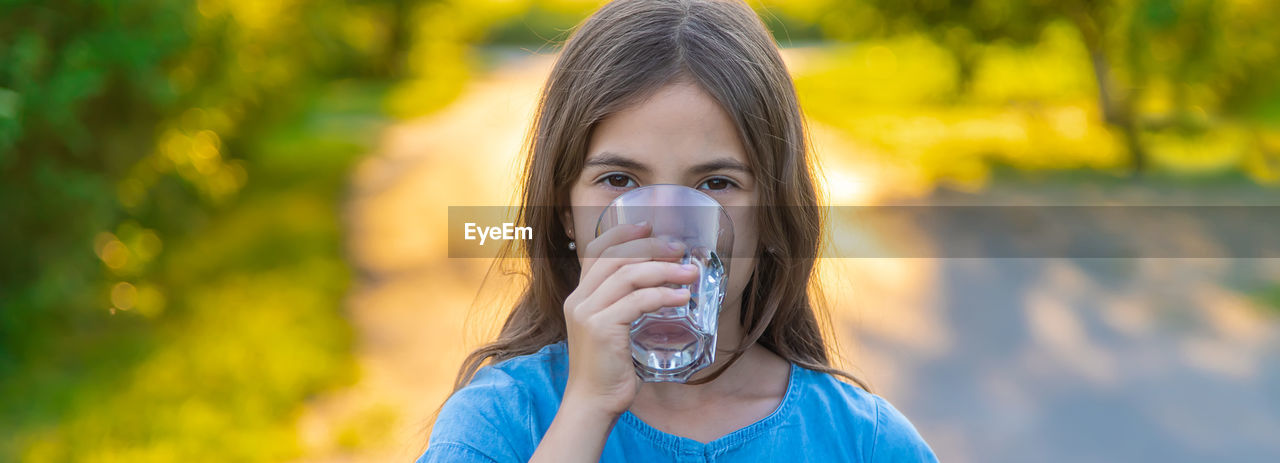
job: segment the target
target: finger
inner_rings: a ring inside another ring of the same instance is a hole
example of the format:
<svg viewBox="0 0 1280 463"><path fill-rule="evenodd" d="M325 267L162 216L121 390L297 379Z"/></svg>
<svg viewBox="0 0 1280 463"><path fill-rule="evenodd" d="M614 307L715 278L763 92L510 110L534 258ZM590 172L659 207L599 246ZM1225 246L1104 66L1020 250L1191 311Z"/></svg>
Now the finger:
<svg viewBox="0 0 1280 463"><path fill-rule="evenodd" d="M660 238L641 238L621 243L607 248L600 257L591 260L588 264L584 264L584 269L579 284L580 288L595 288L618 269L626 265L648 261L678 262L684 254L685 247L684 243Z"/></svg>
<svg viewBox="0 0 1280 463"><path fill-rule="evenodd" d="M654 312L664 307L681 306L687 303L690 299L690 291L685 288L650 287L636 290L629 293L611 305L593 315L594 322L604 326L629 325L643 314Z"/></svg>
<svg viewBox="0 0 1280 463"><path fill-rule="evenodd" d="M632 240L649 236L652 229L646 221L639 224L621 224L607 230L587 243L584 249L582 274L586 273L597 258L601 256L606 249L615 245Z"/></svg>
<svg viewBox="0 0 1280 463"><path fill-rule="evenodd" d="M636 290L670 284L683 285L692 283L698 276L697 267L689 264L678 264L669 262L648 261L625 265L612 274L584 300L581 306L588 310L596 310L609 306Z"/></svg>

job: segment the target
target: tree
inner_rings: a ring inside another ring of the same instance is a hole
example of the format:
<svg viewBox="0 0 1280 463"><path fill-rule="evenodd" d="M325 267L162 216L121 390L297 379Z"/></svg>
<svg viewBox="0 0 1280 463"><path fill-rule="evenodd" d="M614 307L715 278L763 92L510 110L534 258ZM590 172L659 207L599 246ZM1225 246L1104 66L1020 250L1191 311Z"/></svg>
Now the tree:
<svg viewBox="0 0 1280 463"><path fill-rule="evenodd" d="M966 91L983 45L999 41L1017 44L1033 44L1047 25L1062 21L1074 27L1089 56L1097 91L1098 107L1105 122L1121 131L1130 159L1130 170L1136 177L1146 170L1150 161L1141 137L1145 131L1176 130L1185 132L1204 129L1204 118L1187 117L1208 107L1231 117L1256 112L1257 99L1276 95L1278 51L1268 44L1280 43L1280 36L1272 26L1280 17L1280 7L1273 2L1235 2L1212 0L1147 0L1125 1L1089 0L956 0L865 0L830 3L831 13L844 16L853 27L835 34L846 39L898 34L908 31L922 31L953 52L959 66L960 92ZM1138 105L1152 81L1170 82L1173 90L1174 110L1172 114L1139 114Z"/></svg>

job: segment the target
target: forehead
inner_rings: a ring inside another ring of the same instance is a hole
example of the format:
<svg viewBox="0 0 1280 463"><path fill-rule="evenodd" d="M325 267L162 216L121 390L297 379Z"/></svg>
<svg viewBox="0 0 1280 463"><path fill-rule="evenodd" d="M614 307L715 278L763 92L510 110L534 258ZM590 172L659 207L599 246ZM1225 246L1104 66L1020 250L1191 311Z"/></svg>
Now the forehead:
<svg viewBox="0 0 1280 463"><path fill-rule="evenodd" d="M587 154L588 159L602 153L622 153L641 162L665 165L684 166L715 158L730 158L750 166L736 125L730 116L711 95L695 84L678 81L663 87L645 99L605 118L593 130Z"/></svg>

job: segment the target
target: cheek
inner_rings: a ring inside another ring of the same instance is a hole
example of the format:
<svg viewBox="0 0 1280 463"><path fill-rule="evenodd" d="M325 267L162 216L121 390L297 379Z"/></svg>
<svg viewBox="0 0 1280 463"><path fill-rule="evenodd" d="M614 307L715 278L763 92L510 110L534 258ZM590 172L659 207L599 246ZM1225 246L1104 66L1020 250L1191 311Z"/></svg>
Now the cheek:
<svg viewBox="0 0 1280 463"><path fill-rule="evenodd" d="M754 258L738 258L733 262L728 281L728 286L726 290L725 300L726 306L741 306L743 292L751 276L754 272L755 262Z"/></svg>
<svg viewBox="0 0 1280 463"><path fill-rule="evenodd" d="M749 262L755 255L759 245L754 212L754 207L732 207L729 212L734 225L734 237L733 248L731 257L736 261ZM750 268L745 272L738 272L734 267L731 272L750 274Z"/></svg>
<svg viewBox="0 0 1280 463"><path fill-rule="evenodd" d="M580 260L585 255L588 244L595 238L595 232L596 218L599 213L599 208L583 207L573 207L575 233L574 234L574 240L576 244L576 252Z"/></svg>
<svg viewBox="0 0 1280 463"><path fill-rule="evenodd" d="M595 238L596 234L596 227L599 217L606 206L600 205L576 205L572 207L575 232L574 236L579 246L584 246Z"/></svg>
<svg viewBox="0 0 1280 463"><path fill-rule="evenodd" d="M584 256L587 245L595 238L595 229L598 218L608 202L608 198L601 197L589 188L575 187L570 193L572 238L576 245L576 252L580 259Z"/></svg>
<svg viewBox="0 0 1280 463"><path fill-rule="evenodd" d="M739 202L735 204L725 204L725 209L732 223L734 240L733 257L752 257L757 246L758 237L756 227L757 216L756 211L757 207L749 203Z"/></svg>
<svg viewBox="0 0 1280 463"><path fill-rule="evenodd" d="M743 212L740 216L736 214L731 214L735 224L734 235L734 247L730 265L730 273L725 301L740 302L743 291L755 269L756 262L754 258L758 247L758 238L755 227L755 216L749 213L752 208L734 208Z"/></svg>

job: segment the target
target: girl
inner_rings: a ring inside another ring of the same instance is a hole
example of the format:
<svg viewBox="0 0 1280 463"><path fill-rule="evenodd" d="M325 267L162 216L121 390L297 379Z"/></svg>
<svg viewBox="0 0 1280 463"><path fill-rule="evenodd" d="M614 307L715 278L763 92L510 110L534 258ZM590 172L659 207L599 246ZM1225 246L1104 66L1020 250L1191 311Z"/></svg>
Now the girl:
<svg viewBox="0 0 1280 463"><path fill-rule="evenodd" d="M937 461L912 425L885 400L866 391L860 380L833 368L808 289L820 243L820 213L801 116L793 86L774 42L752 9L737 1L689 0L623 0L609 3L580 25L564 47L543 90L531 138L519 221L536 231L533 238L510 250L529 264L529 284L506 321L497 340L473 352L464 363L454 393L440 410L421 462L700 461ZM610 199L637 187L662 182L701 189L732 212L735 246L719 325L717 361L685 384L639 382L630 359L629 324L642 314L689 301L689 291L668 286L691 283L697 272L670 260L681 254L650 238L647 226L617 226L595 238L595 219Z"/></svg>

